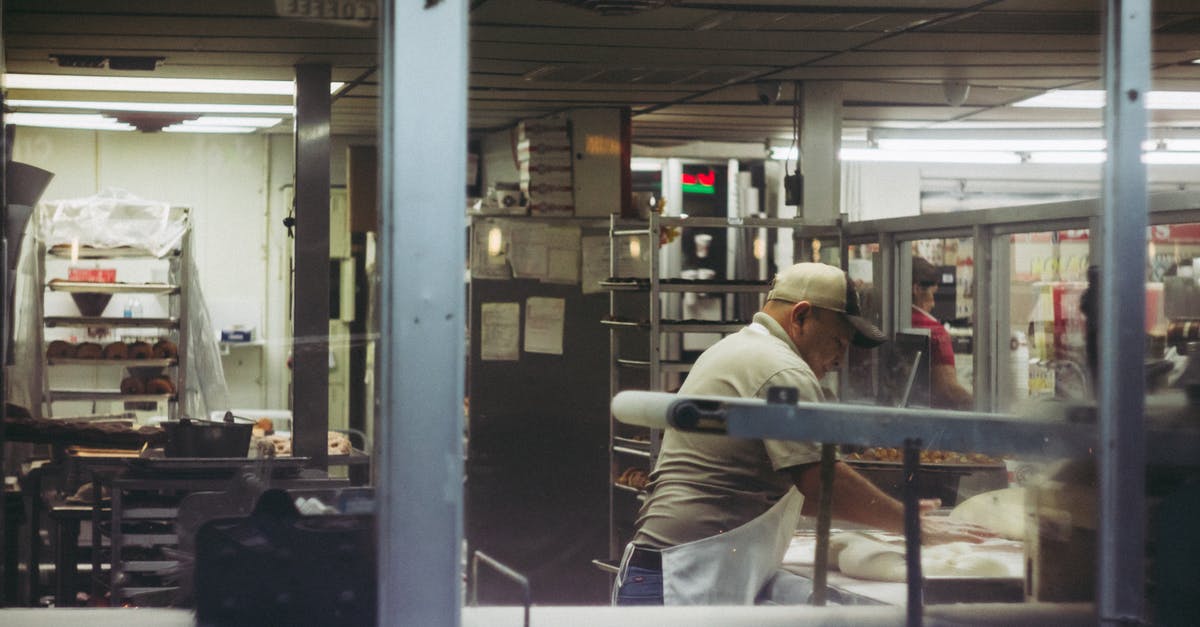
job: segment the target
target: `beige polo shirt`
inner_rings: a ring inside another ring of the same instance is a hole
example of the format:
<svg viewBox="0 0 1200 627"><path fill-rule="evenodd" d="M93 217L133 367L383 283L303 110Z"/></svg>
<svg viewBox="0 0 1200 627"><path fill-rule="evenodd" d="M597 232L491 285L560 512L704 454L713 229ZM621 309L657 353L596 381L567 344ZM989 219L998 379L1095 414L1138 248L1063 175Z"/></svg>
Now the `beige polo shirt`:
<svg viewBox="0 0 1200 627"><path fill-rule="evenodd" d="M644 546L666 548L731 530L761 515L793 486L791 478L784 468L820 461L820 445L807 442L739 439L725 436L682 432L670 428L664 432L661 450L648 487L648 498L640 513L634 543ZM800 401L824 401L816 376L778 323L765 313L758 312L751 325L717 342L703 353L695 363L679 393L741 397L764 397L771 386L797 387Z"/></svg>

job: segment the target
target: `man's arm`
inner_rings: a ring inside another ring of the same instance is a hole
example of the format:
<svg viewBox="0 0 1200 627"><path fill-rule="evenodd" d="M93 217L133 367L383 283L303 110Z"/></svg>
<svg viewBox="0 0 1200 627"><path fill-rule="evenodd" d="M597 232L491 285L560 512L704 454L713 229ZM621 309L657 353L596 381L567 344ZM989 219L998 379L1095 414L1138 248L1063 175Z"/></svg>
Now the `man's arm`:
<svg viewBox="0 0 1200 627"><path fill-rule="evenodd" d="M835 461L832 506L832 514L834 518L865 525L891 532L902 533L904 528L902 504L882 491L862 475L844 463ZM979 542L995 534L978 525L958 523L936 517L925 516L922 520L922 539L924 543L935 544L957 541ZM795 486L806 498L801 512L806 515L815 515L818 507L820 490L820 464L808 464L787 469L791 475ZM937 501L926 501L921 504L923 512L936 507Z"/></svg>

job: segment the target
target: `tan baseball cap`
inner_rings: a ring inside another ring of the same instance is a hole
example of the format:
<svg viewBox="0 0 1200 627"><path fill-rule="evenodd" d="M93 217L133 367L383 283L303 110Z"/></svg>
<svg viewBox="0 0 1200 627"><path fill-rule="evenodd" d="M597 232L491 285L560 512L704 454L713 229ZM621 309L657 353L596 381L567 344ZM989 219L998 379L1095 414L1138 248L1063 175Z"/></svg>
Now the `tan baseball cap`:
<svg viewBox="0 0 1200 627"><path fill-rule="evenodd" d="M805 301L814 306L842 313L856 331L851 343L859 347L875 348L887 340L882 331L862 317L858 296L846 272L836 267L821 263L804 262L795 264L778 272L772 283L772 288L766 299L793 302Z"/></svg>

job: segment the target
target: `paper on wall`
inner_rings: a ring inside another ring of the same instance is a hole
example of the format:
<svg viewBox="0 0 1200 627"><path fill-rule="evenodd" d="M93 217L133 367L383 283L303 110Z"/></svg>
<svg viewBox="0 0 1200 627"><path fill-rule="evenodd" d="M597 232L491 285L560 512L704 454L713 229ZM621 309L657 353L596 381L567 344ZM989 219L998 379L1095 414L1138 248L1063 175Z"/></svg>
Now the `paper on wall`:
<svg viewBox="0 0 1200 627"><path fill-rule="evenodd" d="M563 355L563 331L565 311L565 299L559 298L531 297L526 300L525 335L525 352Z"/></svg>
<svg viewBox="0 0 1200 627"><path fill-rule="evenodd" d="M581 229L577 227L571 227L552 226L547 229L546 241L547 245L547 274L544 280L549 283L570 284L578 284L580 277L580 263Z"/></svg>
<svg viewBox="0 0 1200 627"><path fill-rule="evenodd" d="M610 276L610 248L608 236L586 236L581 238L581 254L582 258L581 279L581 290L583 294L599 293L603 291L599 284Z"/></svg>
<svg viewBox="0 0 1200 627"><path fill-rule="evenodd" d="M480 356L482 361L516 361L519 357L520 303L482 303L481 308Z"/></svg>
<svg viewBox="0 0 1200 627"><path fill-rule="evenodd" d="M525 278L542 279L546 278L548 270L547 237L548 228L545 224L529 223L509 230L510 242L508 257L515 278Z"/></svg>

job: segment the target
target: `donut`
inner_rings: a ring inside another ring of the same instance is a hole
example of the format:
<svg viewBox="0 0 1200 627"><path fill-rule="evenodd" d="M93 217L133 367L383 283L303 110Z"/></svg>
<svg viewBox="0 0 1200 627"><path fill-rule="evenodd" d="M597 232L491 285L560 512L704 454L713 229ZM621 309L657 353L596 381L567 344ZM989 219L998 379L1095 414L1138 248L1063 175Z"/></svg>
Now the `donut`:
<svg viewBox="0 0 1200 627"><path fill-rule="evenodd" d="M76 348L74 344L63 340L56 340L49 343L46 354L48 358L69 358L75 355Z"/></svg>
<svg viewBox="0 0 1200 627"><path fill-rule="evenodd" d="M149 378L145 383L145 390L147 394L174 394L175 388L169 379L164 376Z"/></svg>
<svg viewBox="0 0 1200 627"><path fill-rule="evenodd" d="M149 343L142 341L137 341L128 345L128 357L131 359L149 359L153 357L153 349Z"/></svg>
<svg viewBox="0 0 1200 627"><path fill-rule="evenodd" d="M130 376L123 379L120 384L120 390L122 394L136 395L145 393L145 386L141 379Z"/></svg>
<svg viewBox="0 0 1200 627"><path fill-rule="evenodd" d="M152 348L153 355L155 358L166 359L175 359L178 355L178 349L174 342L163 339L155 343Z"/></svg>
<svg viewBox="0 0 1200 627"><path fill-rule="evenodd" d="M123 342L118 341L106 345L103 349L103 359L120 360L127 359L128 355L128 346Z"/></svg>
<svg viewBox="0 0 1200 627"><path fill-rule="evenodd" d="M100 344L92 342L85 342L78 345L75 352L75 357L81 359L100 359L103 355L103 350Z"/></svg>

